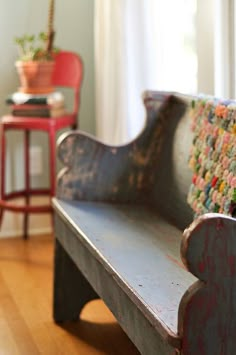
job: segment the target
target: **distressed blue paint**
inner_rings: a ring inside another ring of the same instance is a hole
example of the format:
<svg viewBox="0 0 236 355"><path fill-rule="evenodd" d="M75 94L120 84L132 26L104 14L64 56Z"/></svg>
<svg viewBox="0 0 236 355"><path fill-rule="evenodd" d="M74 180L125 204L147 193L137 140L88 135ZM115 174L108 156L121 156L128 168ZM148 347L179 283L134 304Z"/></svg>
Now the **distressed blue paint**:
<svg viewBox="0 0 236 355"><path fill-rule="evenodd" d="M181 236L181 232L160 216L142 206L134 206L130 207L126 205L85 202L77 202L57 201L55 206L63 212L63 216L74 226L74 233L79 235L81 230L88 239L80 237L93 254L106 268L108 263L116 275L122 283L126 284L127 292L131 291L136 294L139 302L149 305L149 316L153 324L163 323L171 333L177 335L178 305L185 291L196 279L184 269L179 253L179 248ZM163 292L158 292L161 286Z"/></svg>
<svg viewBox="0 0 236 355"><path fill-rule="evenodd" d="M143 355L172 354L178 349L183 354L230 355L234 353L236 348L236 293L235 284L236 264L236 228L235 219L230 219L222 215L208 215L194 222L184 233L181 244L182 230L192 222L192 212L186 202L186 198L191 177L191 173L186 165L191 143L190 121L186 112L187 103L179 97L166 93L148 92L143 96L147 114L147 124L145 128L135 140L125 145L117 147L107 146L82 132L72 133L61 137L58 150L59 156L65 167L59 174L57 196L52 202L56 213L55 224L56 241L62 245L56 249L55 268L56 285L54 294L55 318L73 319L73 315L80 310L81 306L97 294L104 299L120 323ZM78 284L75 288L75 296L70 298L67 288L72 293L74 281L78 279ZM187 269L180 261L180 243L182 257ZM71 265L67 258L71 258L76 266ZM87 286L83 278L87 279L92 286ZM78 306L76 302L78 296L81 300ZM77 277L76 267L80 270Z"/></svg>
<svg viewBox="0 0 236 355"><path fill-rule="evenodd" d="M149 196L154 183L154 175L158 169L158 162L160 153L162 150L163 140L167 127L172 124L173 117L180 119L186 109L186 104L179 99L173 96L165 94L158 94L154 99L150 96L145 96L145 102L147 113L147 126L135 140L126 145L120 146L107 146L82 132L66 134L61 137L58 151L60 160L68 168L58 178L57 196L61 198L98 201L106 201L129 202L150 200Z"/></svg>

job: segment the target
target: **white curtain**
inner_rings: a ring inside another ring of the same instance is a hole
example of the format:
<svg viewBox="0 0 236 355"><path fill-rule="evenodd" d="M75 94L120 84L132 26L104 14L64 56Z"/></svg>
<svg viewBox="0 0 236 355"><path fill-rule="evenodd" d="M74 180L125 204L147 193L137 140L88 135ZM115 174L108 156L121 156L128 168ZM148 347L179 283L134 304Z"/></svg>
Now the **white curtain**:
<svg viewBox="0 0 236 355"><path fill-rule="evenodd" d="M174 91L193 93L197 86L197 68L194 17L196 13L196 0L95 0L95 64L97 136L107 143L116 144L123 143L135 137L140 131L144 123L145 113L143 103L141 99L142 92L147 89Z"/></svg>
<svg viewBox="0 0 236 355"><path fill-rule="evenodd" d="M136 136L143 126L145 114L141 97L142 92L146 89L151 89L156 87L156 63L155 52L150 49L155 47L153 41L155 37L154 32L153 24L150 20L152 11L155 11L155 1L151 0L95 0L95 66L96 88L96 108L97 134L99 138L108 143L113 144L121 144Z"/></svg>
<svg viewBox="0 0 236 355"><path fill-rule="evenodd" d="M215 72L214 70L215 78L215 95L218 97L235 98L236 94L235 76L236 52L236 47L235 43L236 35L236 7L235 0L215 0L214 5L215 5L214 20L215 24L214 31L215 35L214 48L215 49L214 58Z"/></svg>

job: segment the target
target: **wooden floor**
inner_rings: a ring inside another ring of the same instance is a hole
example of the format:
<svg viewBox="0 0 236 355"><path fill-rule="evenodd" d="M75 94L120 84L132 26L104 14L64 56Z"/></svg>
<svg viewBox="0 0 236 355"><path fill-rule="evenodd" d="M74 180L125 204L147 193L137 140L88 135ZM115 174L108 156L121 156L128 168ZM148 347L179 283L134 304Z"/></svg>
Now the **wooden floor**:
<svg viewBox="0 0 236 355"><path fill-rule="evenodd" d="M35 236L26 241L19 238L0 239L0 355L34 355L38 354L49 355L59 354L72 355L76 354L83 355L97 354L122 355L137 355L138 352L116 322L114 318L102 301L94 301L88 304L83 310L80 321L76 323L68 323L61 326L54 324L52 317L52 280L53 240L52 236Z"/></svg>

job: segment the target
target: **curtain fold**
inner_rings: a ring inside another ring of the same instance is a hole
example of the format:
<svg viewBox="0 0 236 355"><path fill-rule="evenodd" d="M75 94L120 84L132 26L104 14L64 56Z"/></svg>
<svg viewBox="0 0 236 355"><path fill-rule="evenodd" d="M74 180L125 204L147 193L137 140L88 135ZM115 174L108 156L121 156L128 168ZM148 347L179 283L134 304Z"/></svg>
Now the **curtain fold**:
<svg viewBox="0 0 236 355"><path fill-rule="evenodd" d="M155 51L150 49L155 47L153 43L154 35L153 25L150 21L150 11L153 11L153 1L147 0L96 0L95 5L95 67L96 89L96 112L97 134L99 138L108 143L113 144L121 144L136 136L140 131L144 123L145 114L141 97L142 93L145 89L155 88L156 78L156 64Z"/></svg>
<svg viewBox="0 0 236 355"><path fill-rule="evenodd" d="M215 78L215 95L219 97L235 98L236 93L235 86L235 63L236 65L235 56L236 55L235 48L236 50L235 41L235 32L236 26L235 17L236 11L235 0L215 0L214 3L215 7L214 16L215 14L214 23L214 62L215 68L214 72Z"/></svg>

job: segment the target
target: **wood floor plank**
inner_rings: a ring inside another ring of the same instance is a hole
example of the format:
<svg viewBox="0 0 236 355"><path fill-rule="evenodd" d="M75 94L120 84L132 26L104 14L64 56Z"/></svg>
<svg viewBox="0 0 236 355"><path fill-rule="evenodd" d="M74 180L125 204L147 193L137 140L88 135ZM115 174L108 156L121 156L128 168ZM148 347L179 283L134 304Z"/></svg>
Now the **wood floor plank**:
<svg viewBox="0 0 236 355"><path fill-rule="evenodd" d="M79 322L73 323L66 323L61 326L56 325L53 321L52 314L53 252L53 236L33 236L27 241L18 238L14 239L0 239L0 355L71 355L127 355L135 355L139 353L117 323L113 316L101 300L94 301L85 306Z"/></svg>
<svg viewBox="0 0 236 355"><path fill-rule="evenodd" d="M17 346L16 350L21 354L29 355L32 354L39 354L37 347L34 342L31 335L31 331L28 327L25 321L20 312L20 310L14 301L11 293L2 277L2 275L0 272L0 287L1 313L2 317L1 319L3 323L7 323L7 326L4 331L6 331L8 327L11 331L11 347L13 343ZM0 349L4 348L7 353L6 344L5 346L1 343L0 345ZM6 342L6 337L2 339ZM15 354L15 351L12 353Z"/></svg>
<svg viewBox="0 0 236 355"><path fill-rule="evenodd" d="M0 355L17 355L21 354L19 353L17 345L14 340L13 334L10 329L7 322L3 316L4 313L0 311Z"/></svg>

